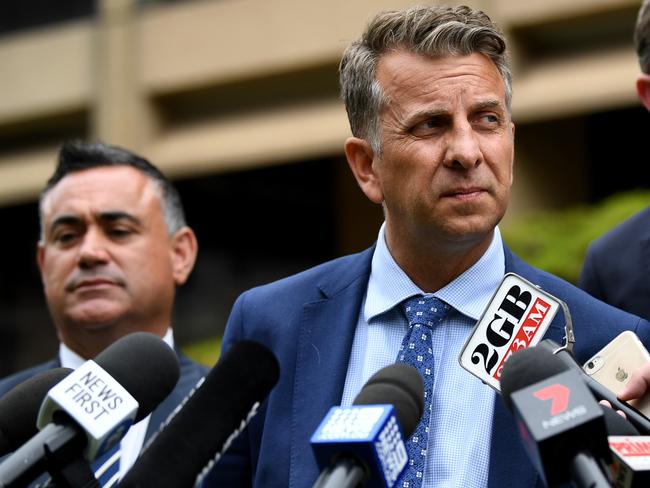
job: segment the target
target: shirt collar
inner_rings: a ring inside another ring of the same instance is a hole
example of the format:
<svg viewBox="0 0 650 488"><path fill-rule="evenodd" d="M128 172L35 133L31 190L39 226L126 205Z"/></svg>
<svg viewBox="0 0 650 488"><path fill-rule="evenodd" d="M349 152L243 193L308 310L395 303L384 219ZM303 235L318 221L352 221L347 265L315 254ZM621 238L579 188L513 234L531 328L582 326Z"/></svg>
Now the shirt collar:
<svg viewBox="0 0 650 488"><path fill-rule="evenodd" d="M463 314L475 320L481 316L502 279L505 272L505 261L501 235L498 227L496 226L491 244L481 258L467 270L433 295L444 301ZM388 311L407 298L419 294L427 295L406 275L392 257L385 241L385 222L380 228L376 247L373 256L364 309L364 318L368 324L375 317Z"/></svg>
<svg viewBox="0 0 650 488"><path fill-rule="evenodd" d="M60 343L59 348L59 355L62 367L75 369L87 361L63 343ZM171 328L168 328L162 340L170 346L173 350L174 344L173 333Z"/></svg>

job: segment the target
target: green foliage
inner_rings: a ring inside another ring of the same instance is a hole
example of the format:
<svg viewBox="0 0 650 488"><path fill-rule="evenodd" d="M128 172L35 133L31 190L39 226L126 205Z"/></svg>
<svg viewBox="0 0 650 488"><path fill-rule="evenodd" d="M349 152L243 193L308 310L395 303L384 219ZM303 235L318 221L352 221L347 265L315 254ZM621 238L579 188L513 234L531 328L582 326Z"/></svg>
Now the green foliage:
<svg viewBox="0 0 650 488"><path fill-rule="evenodd" d="M211 367L215 364L219 356L221 347L221 337L213 337L185 345L181 348L184 354L185 354L191 359L201 364Z"/></svg>
<svg viewBox="0 0 650 488"><path fill-rule="evenodd" d="M511 249L528 263L577 284L588 245L595 239L616 225L650 204L650 190L639 190L614 195L593 206L578 206L559 211L544 211L527 216L502 228L504 239Z"/></svg>

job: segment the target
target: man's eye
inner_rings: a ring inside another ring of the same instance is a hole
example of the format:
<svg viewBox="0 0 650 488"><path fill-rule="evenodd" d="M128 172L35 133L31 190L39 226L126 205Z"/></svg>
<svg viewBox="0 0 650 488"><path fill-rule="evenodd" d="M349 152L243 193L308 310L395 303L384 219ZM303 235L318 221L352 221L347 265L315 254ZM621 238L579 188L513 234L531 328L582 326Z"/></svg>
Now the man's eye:
<svg viewBox="0 0 650 488"><path fill-rule="evenodd" d="M121 228L113 228L108 231L109 234L114 237L125 237L131 235L132 233L131 229L125 228L123 228L119 227Z"/></svg>
<svg viewBox="0 0 650 488"><path fill-rule="evenodd" d="M500 121L500 119L497 115L488 113L489 114L483 114L479 117L479 121L484 124L491 125L498 125Z"/></svg>
<svg viewBox="0 0 650 488"><path fill-rule="evenodd" d="M442 121L436 118L432 118L434 119L429 119L418 124L413 127L412 132L415 136L422 137L434 133L442 127Z"/></svg>
<svg viewBox="0 0 650 488"><path fill-rule="evenodd" d="M74 240L77 234L72 232L62 232L54 236L54 240L59 243L64 244L68 243Z"/></svg>

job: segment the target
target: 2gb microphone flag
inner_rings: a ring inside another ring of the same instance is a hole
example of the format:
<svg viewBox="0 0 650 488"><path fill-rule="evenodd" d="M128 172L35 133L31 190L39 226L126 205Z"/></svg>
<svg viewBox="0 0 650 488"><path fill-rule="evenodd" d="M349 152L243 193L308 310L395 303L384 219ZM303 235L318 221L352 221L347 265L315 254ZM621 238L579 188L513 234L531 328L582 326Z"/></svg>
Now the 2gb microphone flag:
<svg viewBox="0 0 650 488"><path fill-rule="evenodd" d="M559 300L523 278L513 273L507 273L473 330L459 357L460 366L500 392L500 376L505 361L515 352L535 345L540 342L562 304Z"/></svg>

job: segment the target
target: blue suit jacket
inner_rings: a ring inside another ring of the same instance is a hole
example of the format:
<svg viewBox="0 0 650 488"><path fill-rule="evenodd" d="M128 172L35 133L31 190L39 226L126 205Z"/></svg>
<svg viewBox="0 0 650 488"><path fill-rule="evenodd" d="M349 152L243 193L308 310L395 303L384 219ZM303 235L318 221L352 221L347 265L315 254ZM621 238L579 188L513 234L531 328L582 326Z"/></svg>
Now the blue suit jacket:
<svg viewBox="0 0 650 488"><path fill-rule="evenodd" d="M172 412L182 401L190 391L207 372L208 368L192 361L184 355L177 351L180 368L180 375L177 383L173 390L158 406L152 413L148 425L147 431L145 437L145 443L161 426ZM58 358L16 373L10 376L0 380L0 397L5 393L15 386L43 371L61 366Z"/></svg>
<svg viewBox="0 0 650 488"><path fill-rule="evenodd" d="M359 254L343 257L274 283L250 290L241 295L234 305L225 333L223 347L227 350L236 340L249 339L263 343L275 353L280 363L280 380L251 424L216 466L205 486L223 487L296 488L311 487L319 474L309 443L310 437L330 407L340 403L361 302L367 287L373 248ZM558 278L527 265L505 248L506 270L520 275L567 302L571 311L576 335L575 354L583 362L626 328L634 330L646 345L650 345L650 322L608 306ZM493 423L490 461L489 486L494 488L543 486L523 449L514 421L497 396L493 419L476 419ZM564 319L560 312L547 333L547 337L561 343L564 335Z"/></svg>
<svg viewBox="0 0 650 488"><path fill-rule="evenodd" d="M612 305L650 320L650 205L648 207L629 218L593 242L589 247L580 279L580 287L595 297Z"/></svg>

